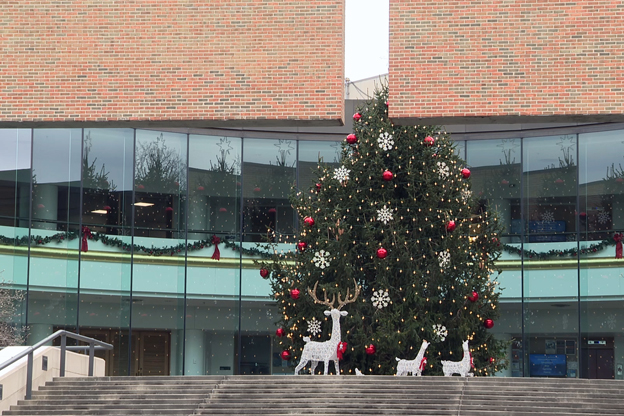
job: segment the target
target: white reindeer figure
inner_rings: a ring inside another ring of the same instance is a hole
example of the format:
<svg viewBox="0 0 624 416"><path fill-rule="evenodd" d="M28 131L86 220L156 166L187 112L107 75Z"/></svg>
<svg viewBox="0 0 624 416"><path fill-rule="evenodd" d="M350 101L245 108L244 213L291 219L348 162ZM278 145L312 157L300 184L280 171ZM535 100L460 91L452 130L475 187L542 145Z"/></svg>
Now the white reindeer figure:
<svg viewBox="0 0 624 416"><path fill-rule="evenodd" d="M397 367L397 372L396 376L407 376L409 372L414 376L421 376L423 370L426 363L426 359L424 356L426 350L430 343L425 340L423 340L421 347L415 359L411 360L402 359L396 358L398 362Z"/></svg>
<svg viewBox="0 0 624 416"><path fill-rule="evenodd" d="M451 376L454 374L458 374L463 377L471 377L475 374L469 372L471 367L473 366L471 355L469 350L469 346L468 339L462 343L463 351L463 356L462 360L458 362L450 361L441 361L443 368L444 376Z"/></svg>
<svg viewBox="0 0 624 416"><path fill-rule="evenodd" d="M298 375L300 370L309 362L311 363L311 373L313 376L319 361L324 361L324 375L328 374L329 362L333 360L337 376L340 374L339 370L338 347L341 341L340 317L349 314L345 311L340 311L341 308L347 304L355 302L360 292L360 288L355 284L356 289L354 295L350 297L348 288L344 302L338 292L338 307L333 307L336 297L334 294L330 303L325 292L325 300L321 301L317 298L316 293L318 282L317 281L312 292L308 287L308 292L312 297L316 303L320 303L328 306L330 310L325 311L324 314L332 317L333 323L330 340L323 342L310 341L310 337L303 337L305 344L300 361L295 370L295 375Z"/></svg>

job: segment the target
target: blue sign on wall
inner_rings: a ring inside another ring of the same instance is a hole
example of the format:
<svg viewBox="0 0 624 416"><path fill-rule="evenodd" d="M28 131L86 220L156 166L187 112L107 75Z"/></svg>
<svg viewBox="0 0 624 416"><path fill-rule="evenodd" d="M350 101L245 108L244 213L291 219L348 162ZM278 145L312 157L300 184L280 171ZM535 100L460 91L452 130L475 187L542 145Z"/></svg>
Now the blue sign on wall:
<svg viewBox="0 0 624 416"><path fill-rule="evenodd" d="M565 354L530 354L530 376L535 377L566 377L567 373L567 362Z"/></svg>

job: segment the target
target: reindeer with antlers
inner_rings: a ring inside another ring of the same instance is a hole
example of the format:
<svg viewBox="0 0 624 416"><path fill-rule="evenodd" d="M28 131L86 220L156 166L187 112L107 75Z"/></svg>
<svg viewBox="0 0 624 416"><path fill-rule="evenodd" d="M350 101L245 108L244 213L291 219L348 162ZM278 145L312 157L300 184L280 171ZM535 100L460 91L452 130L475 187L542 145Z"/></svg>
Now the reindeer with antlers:
<svg viewBox="0 0 624 416"><path fill-rule="evenodd" d="M354 279L355 287L355 293L351 297L348 288L344 302L341 298L340 292L338 295L338 307L333 307L337 296L334 294L330 303L327 297L327 293L324 290L324 301L320 301L316 295L318 285L318 281L314 284L314 292L308 288L308 292L315 302L328 306L331 309L324 312L325 316L331 316L333 323L330 340L323 342L310 341L310 337L303 337L305 344L300 361L295 370L295 375L298 375L300 370L309 362L311 363L311 373L313 376L317 366L320 361L324 361L324 375L328 374L329 361L333 361L335 366L336 374L339 374L339 367L338 348L341 341L341 336L340 317L349 314L345 311L339 311L343 306L355 302L361 290Z"/></svg>

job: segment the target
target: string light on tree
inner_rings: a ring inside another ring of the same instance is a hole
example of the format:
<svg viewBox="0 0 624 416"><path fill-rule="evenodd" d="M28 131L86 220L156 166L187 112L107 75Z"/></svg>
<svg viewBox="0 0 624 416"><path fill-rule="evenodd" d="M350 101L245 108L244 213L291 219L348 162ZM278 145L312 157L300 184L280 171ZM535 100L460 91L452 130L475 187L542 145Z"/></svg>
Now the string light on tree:
<svg viewBox="0 0 624 416"><path fill-rule="evenodd" d="M303 340L312 333L307 331L312 319L324 310L308 296L302 296L295 302L289 294L293 287L306 288L317 284L328 303L353 285L351 279L356 278L363 292L360 300L350 305L349 314L343 318L343 341L349 343L348 354L339 366L345 374L353 374L356 368L366 369L366 374L396 374L397 357L415 357L410 347L434 340L427 349L427 375L442 375L441 360L454 361L463 354L462 344L467 338L476 347L472 357L477 368L490 374L496 372L489 358L494 356L498 370L505 367L506 345L484 327L484 319L497 319L500 288L496 284L495 263L504 247L497 239L501 231L495 218L479 206L471 190L471 177L465 162L459 158L447 133L437 126L395 126L388 118L388 90L384 86L373 98L357 111L352 134L357 138L357 144L342 140L341 158L330 165L320 163L314 174L318 185L294 194L291 203L303 225L297 231L295 242L308 243L303 251L298 244L293 253L277 253L272 262L263 266L271 271L269 279L282 314L279 326L288 329L289 336L282 342L297 356L307 344ZM306 224L307 217L315 219L314 227ZM330 334L323 329L320 338Z"/></svg>

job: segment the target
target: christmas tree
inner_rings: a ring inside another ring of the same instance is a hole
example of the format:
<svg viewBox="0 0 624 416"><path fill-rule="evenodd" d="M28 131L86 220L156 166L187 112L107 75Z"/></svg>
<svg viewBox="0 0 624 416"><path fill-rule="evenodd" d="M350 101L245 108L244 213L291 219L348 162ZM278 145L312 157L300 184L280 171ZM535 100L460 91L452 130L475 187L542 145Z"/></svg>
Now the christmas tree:
<svg viewBox="0 0 624 416"><path fill-rule="evenodd" d="M438 128L425 126L405 127L395 126L388 118L388 88L382 88L354 117L354 130L343 143L340 166L334 169L319 163L317 184L309 190L296 192L291 200L301 220L293 252L276 252L275 261L262 263L261 274L270 280L282 316L277 333L283 348L282 358L298 361L308 340L322 342L330 340L333 322L323 313L339 305L331 299L339 299L348 315L339 318L342 341L348 343L339 366L341 374L355 374L356 367L365 374L395 374L398 358L414 360L424 339L431 343L426 351L427 364L422 375L442 375L442 360L461 361L462 341L469 340L475 375L491 375L506 365L505 354L506 342L495 339L490 330L498 316L497 306L500 290L496 281L495 260L501 255L496 218L474 199L470 190L470 171L456 154L448 135Z"/></svg>

